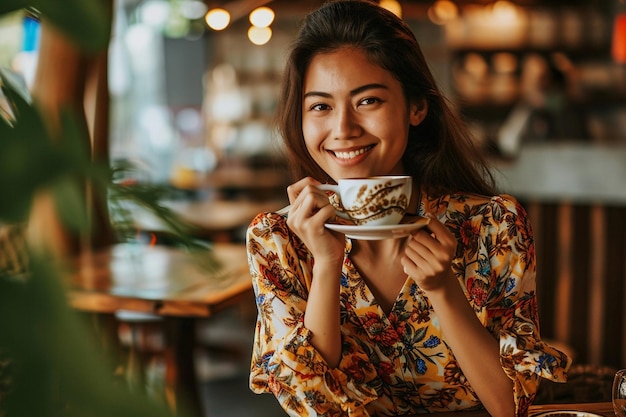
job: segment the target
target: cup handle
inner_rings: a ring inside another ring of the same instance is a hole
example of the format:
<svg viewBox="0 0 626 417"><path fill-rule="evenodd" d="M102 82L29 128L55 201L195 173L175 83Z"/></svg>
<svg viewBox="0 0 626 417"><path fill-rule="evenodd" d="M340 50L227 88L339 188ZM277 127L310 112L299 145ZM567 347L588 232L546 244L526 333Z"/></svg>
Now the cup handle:
<svg viewBox="0 0 626 417"><path fill-rule="evenodd" d="M317 188L323 191L332 191L339 195L339 188L337 185L329 184L321 184L317 186Z"/></svg>
<svg viewBox="0 0 626 417"><path fill-rule="evenodd" d="M337 185L329 184L321 184L316 187L323 191L330 191L334 192L337 197L335 201L329 197L330 202L334 209L335 209L336 215L342 218L348 220L352 220L349 216L345 211L341 203L341 197L339 192L339 188Z"/></svg>

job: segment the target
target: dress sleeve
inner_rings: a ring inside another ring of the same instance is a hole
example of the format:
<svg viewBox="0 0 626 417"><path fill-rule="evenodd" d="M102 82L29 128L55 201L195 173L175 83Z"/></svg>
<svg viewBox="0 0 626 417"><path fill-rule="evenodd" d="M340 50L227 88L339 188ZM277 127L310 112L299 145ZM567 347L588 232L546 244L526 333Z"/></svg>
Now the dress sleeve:
<svg viewBox="0 0 626 417"><path fill-rule="evenodd" d="M504 371L513 380L517 416L526 416L530 405L535 397L541 377L557 382L565 382L567 370L572 362L565 354L541 341L536 294L536 268L534 240L531 226L523 207L511 196L501 195L493 198L482 213L476 215L471 222L479 232L482 239L471 262L466 263L466 290L472 306L487 329L499 340L501 360Z"/></svg>
<svg viewBox="0 0 626 417"><path fill-rule="evenodd" d="M307 249L288 228L284 217L273 213L265 213L257 216L250 225L247 232L247 243L248 261L258 310L251 363L250 386L255 393L272 392L288 415L305 417L318 415L359 417L368 416L364 406L375 398L375 391L351 383L347 375L339 369L331 369L316 349L309 342L312 334L303 325L308 292L307 285L311 280L313 259Z"/></svg>

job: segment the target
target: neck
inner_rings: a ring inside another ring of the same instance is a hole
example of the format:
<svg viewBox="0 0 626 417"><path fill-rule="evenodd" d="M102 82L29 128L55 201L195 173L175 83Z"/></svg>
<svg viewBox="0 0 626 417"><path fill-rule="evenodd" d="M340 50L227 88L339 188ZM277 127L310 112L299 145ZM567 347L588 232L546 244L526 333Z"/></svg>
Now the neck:
<svg viewBox="0 0 626 417"><path fill-rule="evenodd" d="M400 238L396 239L374 240L353 240L353 254L357 254L360 256L365 256L372 257L372 259L395 259L403 254L406 241L406 238Z"/></svg>

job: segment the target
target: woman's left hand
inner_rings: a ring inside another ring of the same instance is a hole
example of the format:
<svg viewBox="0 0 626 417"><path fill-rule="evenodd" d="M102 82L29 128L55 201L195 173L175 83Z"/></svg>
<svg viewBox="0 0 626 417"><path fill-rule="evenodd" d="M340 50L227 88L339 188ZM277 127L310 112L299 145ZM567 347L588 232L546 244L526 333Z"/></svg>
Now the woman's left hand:
<svg viewBox="0 0 626 417"><path fill-rule="evenodd" d="M404 256L400 259L405 271L425 292L435 290L443 286L452 275L451 264L456 251L457 242L455 236L434 216L427 214L431 220L426 228L421 229L407 239Z"/></svg>

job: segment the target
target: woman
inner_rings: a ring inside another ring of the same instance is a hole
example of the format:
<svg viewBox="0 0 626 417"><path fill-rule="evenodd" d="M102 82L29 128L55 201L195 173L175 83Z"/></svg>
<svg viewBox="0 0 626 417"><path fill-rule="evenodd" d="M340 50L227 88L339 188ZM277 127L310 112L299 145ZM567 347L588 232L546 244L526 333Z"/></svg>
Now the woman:
<svg viewBox="0 0 626 417"><path fill-rule="evenodd" d="M374 4L361 1L330 2L306 17L287 63L278 113L279 126L297 182L288 187L289 214L263 213L252 220L247 237L250 269L256 295L258 315L251 369L251 388L258 393L271 391L291 416L392 416L483 407L493 416L526 415L541 376L562 382L569 358L540 341L535 294L535 263L532 233L524 210L512 197L495 194L493 182L463 125L450 109L438 89L412 32L398 17ZM416 183L409 209L431 218L429 226L404 239L354 240L323 227L336 216L326 194L315 187L322 182L335 182L342 177L410 174Z"/></svg>

